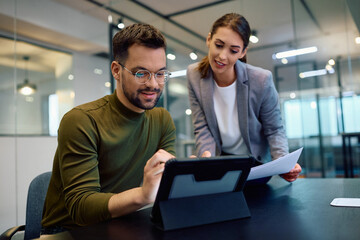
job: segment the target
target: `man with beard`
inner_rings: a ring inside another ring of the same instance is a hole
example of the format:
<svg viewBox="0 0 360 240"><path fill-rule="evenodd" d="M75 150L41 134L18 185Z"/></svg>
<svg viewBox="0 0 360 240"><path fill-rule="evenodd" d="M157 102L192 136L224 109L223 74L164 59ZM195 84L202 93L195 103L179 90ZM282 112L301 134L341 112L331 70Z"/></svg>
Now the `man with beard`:
<svg viewBox="0 0 360 240"><path fill-rule="evenodd" d="M58 146L54 159L52 175L45 202L42 224L43 228L42 234L50 234L77 227L96 223L133 212L154 201L164 168L164 162L174 157L175 127L169 113L164 108L154 108L160 97L165 84L169 77L169 73L166 69L166 59L165 55L166 45L165 39L159 30L147 24L135 24L125 28L116 34L113 39L113 55L115 60L111 64L112 74L117 83L115 92L98 100L76 107L67 113L62 119L58 133Z"/></svg>

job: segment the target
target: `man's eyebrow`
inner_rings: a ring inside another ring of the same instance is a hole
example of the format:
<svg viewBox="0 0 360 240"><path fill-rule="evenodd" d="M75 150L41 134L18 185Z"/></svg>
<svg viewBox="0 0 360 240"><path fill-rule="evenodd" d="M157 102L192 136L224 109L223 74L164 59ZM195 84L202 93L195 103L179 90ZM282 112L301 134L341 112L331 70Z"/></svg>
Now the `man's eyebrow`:
<svg viewBox="0 0 360 240"><path fill-rule="evenodd" d="M232 45L229 47L241 48L241 46L237 45ZM223 44L225 44L225 42L224 42L220 39L215 39L218 41L222 43Z"/></svg>
<svg viewBox="0 0 360 240"><path fill-rule="evenodd" d="M141 66L138 66L134 67L130 70L134 72L140 70L146 70L152 72L150 70ZM165 66L161 68L156 71L157 72L163 70L167 70L167 67Z"/></svg>

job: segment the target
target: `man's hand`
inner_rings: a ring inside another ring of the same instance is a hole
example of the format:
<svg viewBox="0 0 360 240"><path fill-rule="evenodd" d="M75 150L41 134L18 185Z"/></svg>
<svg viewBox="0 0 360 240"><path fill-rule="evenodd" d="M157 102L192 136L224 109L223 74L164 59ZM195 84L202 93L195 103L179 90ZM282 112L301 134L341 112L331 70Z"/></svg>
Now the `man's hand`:
<svg viewBox="0 0 360 240"><path fill-rule="evenodd" d="M166 162L170 159L174 158L176 157L162 149L160 149L148 160L146 165L144 169L144 178L142 188L142 193L144 202L149 203L151 203L155 201L156 194L158 190L163 171L164 171L165 163Z"/></svg>
<svg viewBox="0 0 360 240"><path fill-rule="evenodd" d="M146 205L151 203L155 201L156 193L157 193L164 168L165 162L174 157L173 155L169 153L164 150L160 149L148 160L144 168L144 172L143 185L140 187L130 189L119 193L114 195L109 199L108 208L110 213L112 217L118 217L135 211Z"/></svg>
<svg viewBox="0 0 360 240"><path fill-rule="evenodd" d="M288 173L279 175L284 179L289 182L291 182L295 181L298 177L302 170L301 166L297 163L296 163L295 167Z"/></svg>
<svg viewBox="0 0 360 240"><path fill-rule="evenodd" d="M211 155L210 151L206 151L202 153L204 154L201 155L202 158L207 157L211 157ZM196 158L196 156L195 155L191 155L190 158Z"/></svg>

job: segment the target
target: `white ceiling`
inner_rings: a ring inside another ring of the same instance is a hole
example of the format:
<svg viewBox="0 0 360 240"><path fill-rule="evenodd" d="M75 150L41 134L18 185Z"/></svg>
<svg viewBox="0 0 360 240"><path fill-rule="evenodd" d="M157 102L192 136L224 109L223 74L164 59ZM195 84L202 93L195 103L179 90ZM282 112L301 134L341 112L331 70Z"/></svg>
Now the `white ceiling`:
<svg viewBox="0 0 360 240"><path fill-rule="evenodd" d="M252 29L256 30L260 39L259 43L250 45L249 62L268 68L277 63L270 58L258 57L251 58L252 52L259 51L264 49L271 48L273 52L297 47L315 46L319 47L319 53L308 58L324 62L328 59L346 55L355 56L360 56L360 46L354 44L354 39L359 33L347 7L346 0L239 0L235 1L191 0L143 0L135 1L113 0L84 0L80 1L64 0L57 1L102 20L107 21L108 14L112 14L114 23L120 17L119 13L125 16L125 23L129 24L136 21L149 23L157 27L165 33L168 37L169 46L180 52L187 53L191 51L190 46L202 53L208 52L204 42L213 22L222 15L229 12L237 12L243 14L248 20ZM302 2L308 5L308 12Z"/></svg>
<svg viewBox="0 0 360 240"><path fill-rule="evenodd" d="M50 28L43 22L27 22L21 19L20 12L18 22L17 33L21 36L64 49L93 54L104 52L108 52L108 32L106 28L109 14L113 15L113 22L116 23L121 16L125 17L125 23L143 22L152 24L161 30L167 37L169 49L179 53L177 60L171 63L171 70L178 70L183 69L193 61L188 58L190 51L196 49L201 58L207 51L205 40L213 22L222 15L229 12L236 12L244 15L248 20L252 29L257 31L260 41L256 44L250 44L248 55L248 62L271 70L281 62L272 59L272 53L297 47L317 46L320 52L299 58L298 61L314 60L320 65L324 64L329 58L345 57L360 58L360 45L354 44L354 37L359 36L359 32L348 9L347 2L353 2L353 0L239 0L233 1L195 0L141 0L137 1L119 0L47 0L60 6L72 9L72 15L76 13L93 18L102 23L102 30L97 26L84 23L72 23L70 13L64 14L63 28L71 28L66 24L75 24L81 27L81 32L61 32L54 28ZM11 31L11 17L0 13L0 31ZM290 63L294 63L295 59L289 59ZM62 13L60 12L55 17L61 17ZM23 12L29 7L24 7ZM21 0L22 5L26 2ZM308 10L303 3L307 4ZM44 66L49 66L47 62Z"/></svg>

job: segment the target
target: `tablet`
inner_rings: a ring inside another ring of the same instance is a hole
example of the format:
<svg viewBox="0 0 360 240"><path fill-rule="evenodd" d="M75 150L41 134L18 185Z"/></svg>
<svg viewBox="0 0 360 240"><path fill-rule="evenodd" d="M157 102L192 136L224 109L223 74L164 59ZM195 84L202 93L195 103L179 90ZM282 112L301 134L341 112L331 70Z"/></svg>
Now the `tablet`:
<svg viewBox="0 0 360 240"><path fill-rule="evenodd" d="M170 160L165 163L165 168L153 207L151 214L151 220L162 229L164 218L161 213L161 205L169 205L168 202L174 203L173 208L179 208L186 201L192 205L194 198L198 202L204 199L204 203L213 196L221 196L217 199L222 199L222 194L237 192L241 192L243 188L251 168L256 160L252 157L247 155L231 155L227 156L222 156L206 158L184 158L180 159L176 158Z"/></svg>

